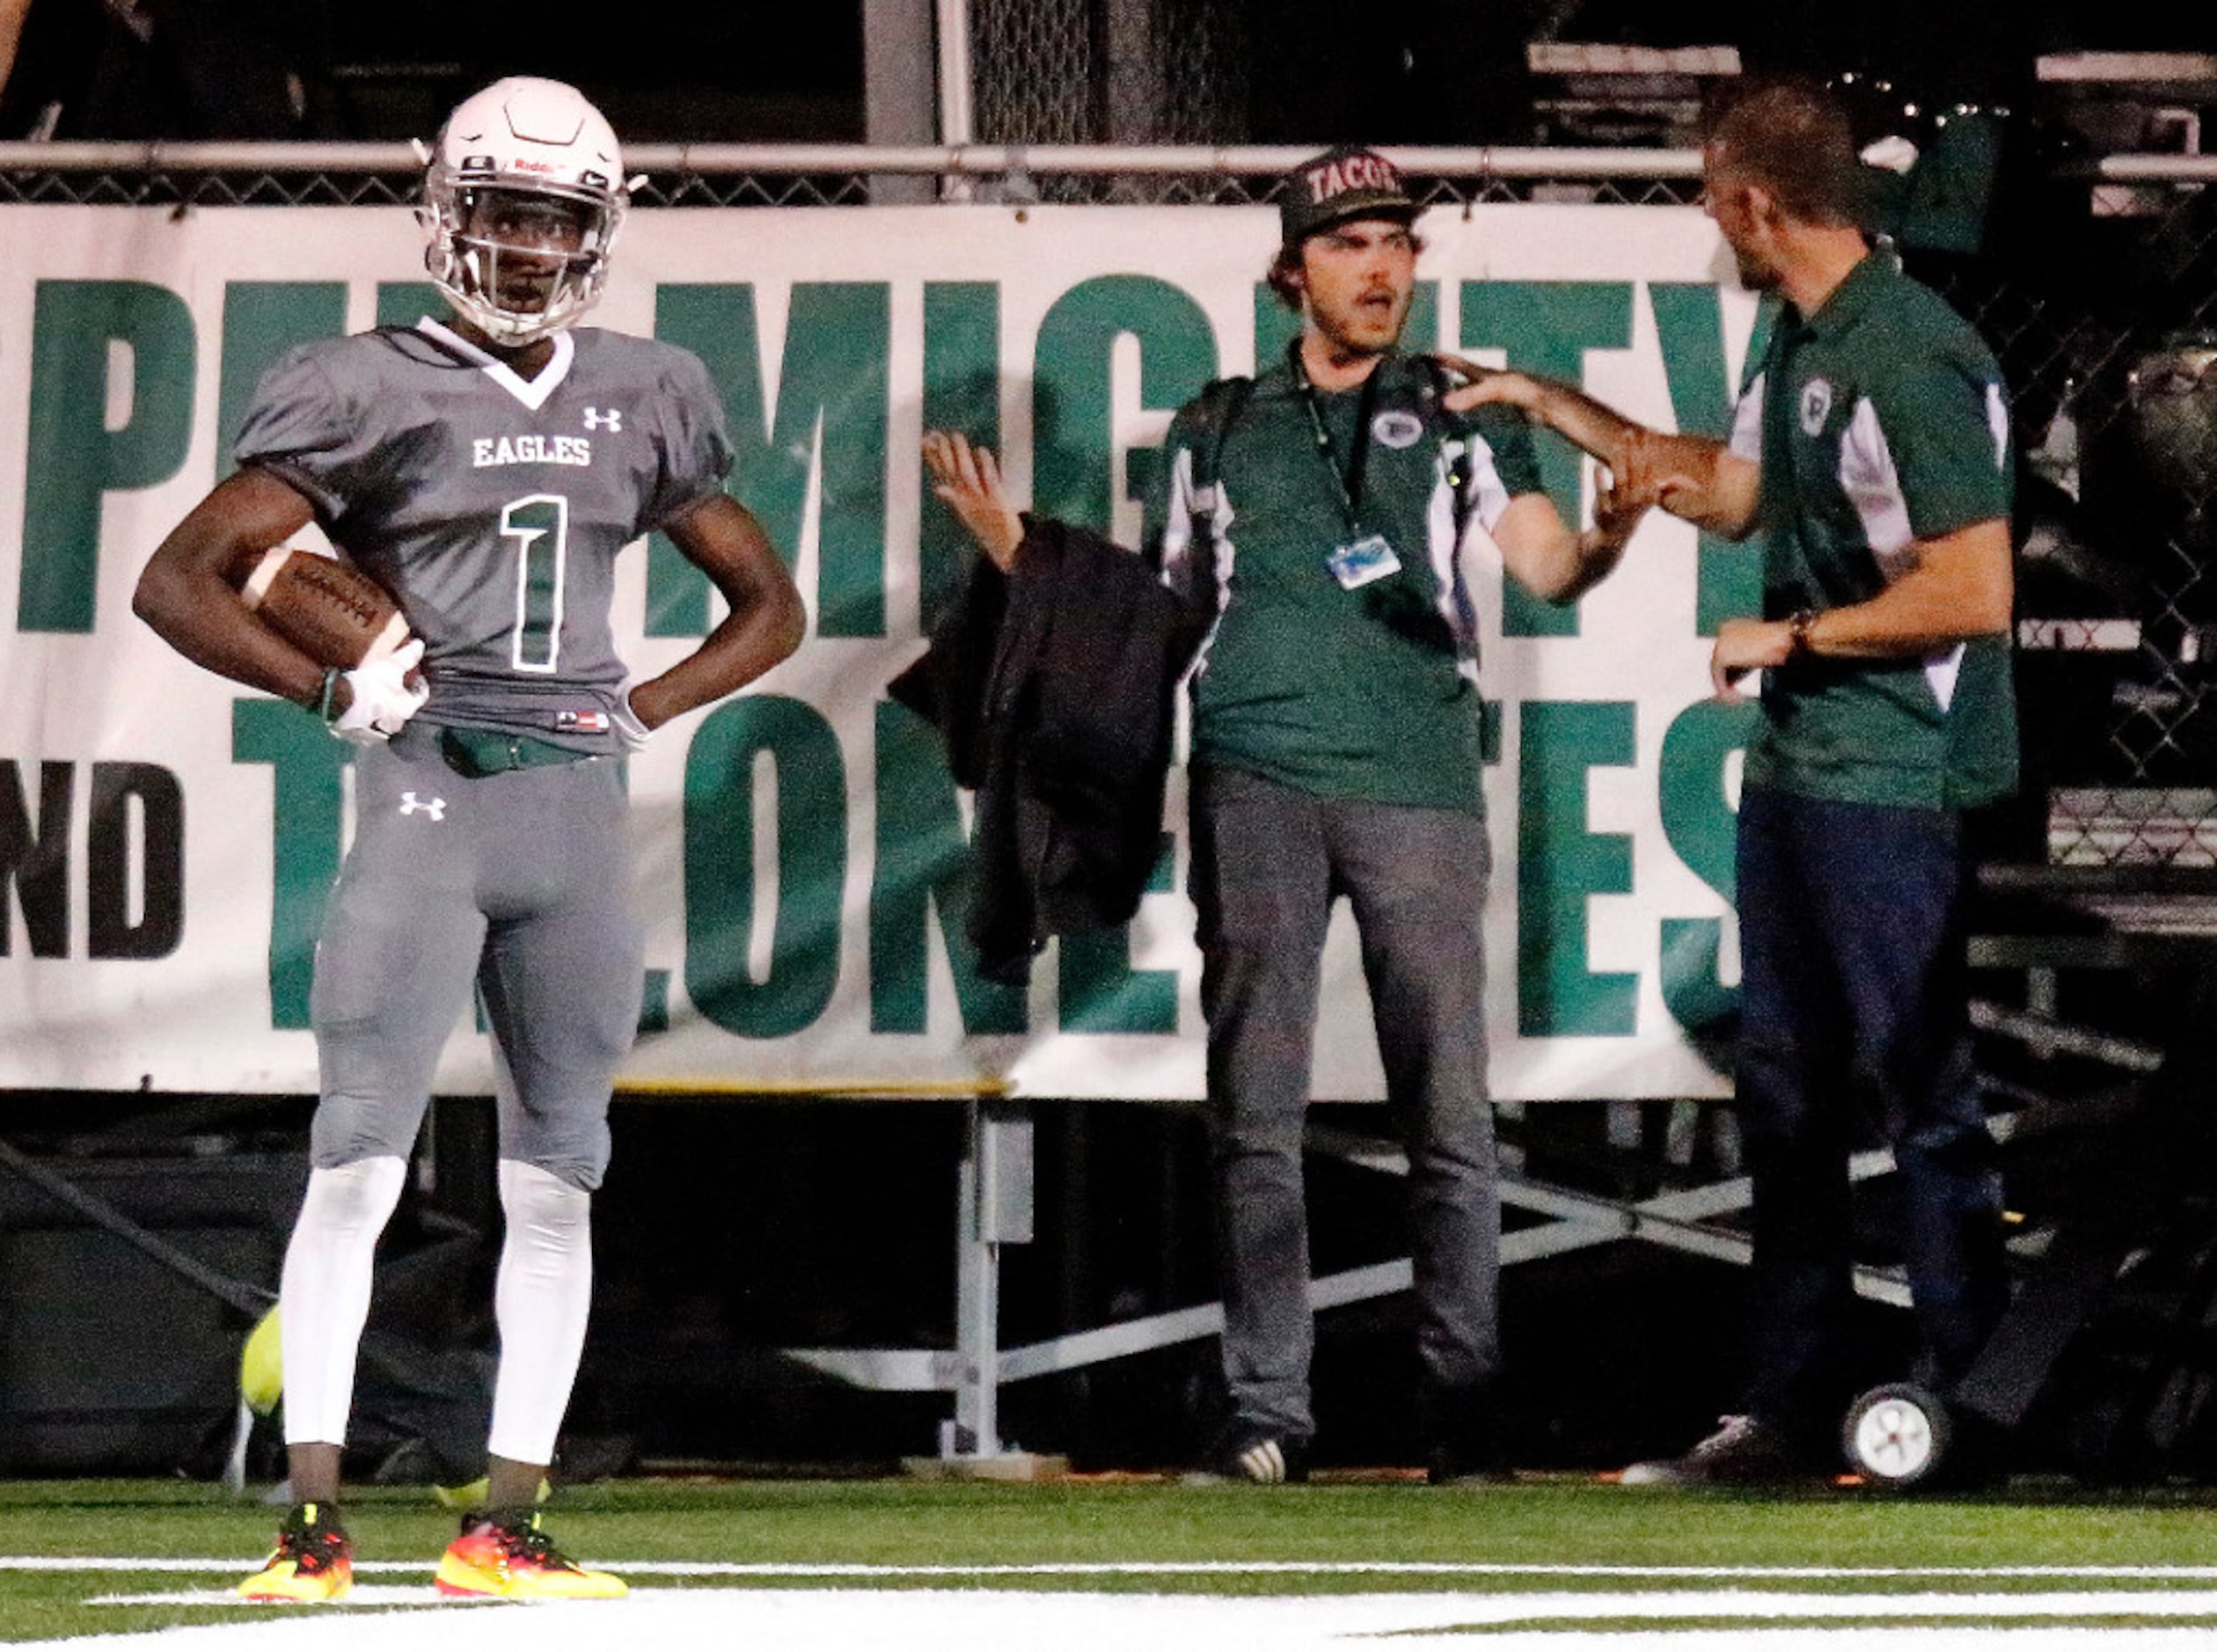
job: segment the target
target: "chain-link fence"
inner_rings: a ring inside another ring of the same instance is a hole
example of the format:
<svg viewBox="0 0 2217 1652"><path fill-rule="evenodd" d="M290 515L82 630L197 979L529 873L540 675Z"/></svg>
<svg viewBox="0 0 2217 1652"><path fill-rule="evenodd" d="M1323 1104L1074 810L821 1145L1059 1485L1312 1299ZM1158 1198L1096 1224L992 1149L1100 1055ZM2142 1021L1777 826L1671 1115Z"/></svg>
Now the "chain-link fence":
<svg viewBox="0 0 2217 1652"><path fill-rule="evenodd" d="M1014 143L1082 143L1102 141L1101 98L1085 94L1096 84L1096 59L1101 55L1096 11L1091 0L980 0L969 9L976 133L984 142Z"/></svg>
<svg viewBox="0 0 2217 1652"><path fill-rule="evenodd" d="M633 202L642 208L845 206L872 205L876 181L889 177L933 177L947 201L1107 204L1275 204L1285 173L1311 151L1304 149L1147 149L1029 144L920 150L874 150L853 146L640 146L627 156L640 175ZM419 196L422 168L406 147L380 144L266 146L273 154L257 158L249 145L83 145L66 166L32 144L0 143L0 204L161 206L369 206L413 203ZM1408 186L1428 206L1547 200L1623 204L1687 204L1698 198L1696 156L1628 154L1584 164L1550 160L1543 150L1395 150L1409 159Z"/></svg>
<svg viewBox="0 0 2217 1652"><path fill-rule="evenodd" d="M2209 704L2217 654L2217 199L2184 166L2177 179L2114 186L2084 177L2045 179L1996 206L1985 251L1975 255L1907 252L1908 263L1977 325L1999 355L2013 391L2020 462L2019 669L2028 786L2016 852L2065 866L2217 866L2217 707ZM945 196L975 201L1253 204L1274 201L1294 151L1055 147L919 150L669 146L638 150L642 207L867 206L876 178L932 175ZM140 151L135 164L40 165L26 146L0 146L0 202L141 205L392 205L413 199L420 173L406 148L377 144L285 152L214 146ZM1676 205L1696 198L1697 157L1680 151L1397 150L1420 197L1434 205L1536 201ZM1072 54L1101 13L997 0L975 12L979 28L1064 30Z"/></svg>
<svg viewBox="0 0 2217 1652"><path fill-rule="evenodd" d="M389 161L375 152L386 146L357 146L368 151L358 168L327 164L283 167L230 164L201 164L162 158L128 172L28 167L10 170L8 159L0 158L0 204L199 207L383 206L413 204L421 198L421 166L403 150ZM648 172L632 198L639 207L770 207L866 205L871 201L871 175L858 172L705 171L680 162ZM20 154L30 146L0 144L0 150Z"/></svg>
<svg viewBox="0 0 2217 1652"><path fill-rule="evenodd" d="M1233 143L1244 141L1248 55L1244 8L1226 0L974 0L969 8L975 135L985 143Z"/></svg>
<svg viewBox="0 0 2217 1652"><path fill-rule="evenodd" d="M2217 708L2209 703L2217 651L2217 335L2205 331L2217 303L2217 216L2198 182L2123 189L2084 177L2045 179L1994 226L1982 256L1910 261L1981 330L2001 359L2012 390L2019 457L2019 665L2029 804L2045 803L2045 857L2058 866L2217 867Z"/></svg>

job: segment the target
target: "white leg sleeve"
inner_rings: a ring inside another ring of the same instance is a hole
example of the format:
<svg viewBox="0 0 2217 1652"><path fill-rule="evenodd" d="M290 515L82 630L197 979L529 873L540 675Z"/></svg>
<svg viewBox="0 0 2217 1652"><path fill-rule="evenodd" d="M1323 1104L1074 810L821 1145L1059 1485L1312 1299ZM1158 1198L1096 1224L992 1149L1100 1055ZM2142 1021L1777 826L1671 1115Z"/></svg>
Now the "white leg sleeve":
<svg viewBox="0 0 2217 1652"><path fill-rule="evenodd" d="M497 1169L507 1231L497 1276L495 1309L500 1349L489 1445L491 1453L523 1464L549 1464L581 1356L591 1293L590 1195L535 1166L504 1159Z"/></svg>
<svg viewBox="0 0 2217 1652"><path fill-rule="evenodd" d="M405 1178L405 1160L379 1155L333 1169L314 1168L286 1254L280 1289L285 1436L288 1444L344 1444L359 1344L370 1305L376 1242L397 1204Z"/></svg>

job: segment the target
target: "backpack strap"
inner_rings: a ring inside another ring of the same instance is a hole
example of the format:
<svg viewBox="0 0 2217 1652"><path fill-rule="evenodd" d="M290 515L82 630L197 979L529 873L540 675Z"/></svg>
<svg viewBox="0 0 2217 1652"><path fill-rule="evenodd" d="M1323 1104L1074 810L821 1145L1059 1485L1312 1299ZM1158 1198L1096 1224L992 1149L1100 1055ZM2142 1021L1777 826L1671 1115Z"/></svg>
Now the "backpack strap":
<svg viewBox="0 0 2217 1652"><path fill-rule="evenodd" d="M1449 462L1446 479L1451 490L1454 544L1460 545L1474 501L1470 488L1469 437L1465 434L1455 456ZM1425 353L1416 357L1424 369L1427 384L1424 411L1427 420L1447 416L1443 399L1454 384L1444 365L1434 356Z"/></svg>
<svg viewBox="0 0 2217 1652"><path fill-rule="evenodd" d="M1202 428L1201 444L1196 450L1196 483L1213 486L1218 479L1222 452L1231 428L1244 409L1255 389L1255 379L1243 376L1234 376L1211 381L1194 400L1195 417Z"/></svg>
<svg viewBox="0 0 2217 1652"><path fill-rule="evenodd" d="M1208 488L1212 502L1220 482L1221 458L1229 433L1254 391L1255 379L1243 376L1233 376L1210 381L1190 404L1191 420L1196 427L1193 481L1196 488ZM1216 511L1212 504L1204 519L1195 523L1196 537L1205 541L1211 563L1218 548L1216 540Z"/></svg>

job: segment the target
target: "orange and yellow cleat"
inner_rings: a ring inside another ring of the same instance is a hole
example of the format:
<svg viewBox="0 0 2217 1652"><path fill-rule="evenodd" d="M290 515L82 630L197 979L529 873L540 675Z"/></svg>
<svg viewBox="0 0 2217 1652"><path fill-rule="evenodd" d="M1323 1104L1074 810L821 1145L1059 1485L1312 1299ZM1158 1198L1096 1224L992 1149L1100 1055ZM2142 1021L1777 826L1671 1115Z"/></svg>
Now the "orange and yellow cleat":
<svg viewBox="0 0 2217 1652"><path fill-rule="evenodd" d="M627 1585L611 1574L585 1569L560 1552L541 1528L538 1513L496 1517L480 1512L464 1517L461 1531L443 1555L435 1577L438 1592L447 1596L536 1600L621 1598L628 1593Z"/></svg>
<svg viewBox="0 0 2217 1652"><path fill-rule="evenodd" d="M311 1502L296 1506L281 1527L277 1541L262 1569L238 1585L237 1593L245 1599L265 1602L335 1601L346 1596L352 1585L351 1544L333 1508Z"/></svg>

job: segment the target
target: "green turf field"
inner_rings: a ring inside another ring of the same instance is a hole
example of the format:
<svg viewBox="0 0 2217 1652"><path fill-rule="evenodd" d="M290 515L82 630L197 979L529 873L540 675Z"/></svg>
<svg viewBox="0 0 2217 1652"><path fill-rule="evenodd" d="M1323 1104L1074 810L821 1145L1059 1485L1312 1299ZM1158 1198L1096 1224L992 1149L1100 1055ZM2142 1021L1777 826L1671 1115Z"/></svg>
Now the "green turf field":
<svg viewBox="0 0 2217 1652"><path fill-rule="evenodd" d="M1635 1490L1570 1480L1467 1491L1387 1480L1271 1488L1115 1481L1008 1486L884 1480L839 1481L631 1480L565 1489L549 1518L564 1547L593 1562L650 1568L653 1583L719 1587L922 1587L1269 1595L1398 1590L1591 1594L1598 1590L1789 1589L1798 1595L2119 1590L2115 1613L2070 1613L2073 1624L2140 1624L2150 1590L2217 1590L2217 1495L2203 1490L2103 1495L2020 1482L2004 1497L1905 1500L1853 1491L1800 1495ZM274 1511L187 1482L70 1481L0 1483L0 1639L15 1641L238 1619L236 1609L198 1604L88 1604L96 1596L225 1587L267 1546ZM355 1495L347 1511L365 1575L422 1583L451 1530L450 1519L421 1490L378 1489ZM38 1561L208 1560L209 1568L155 1572L117 1563L42 1570ZM2181 1626L2217 1633L2217 1609L2196 1608ZM1695 1612L1665 1626L1697 1631L1708 1620Z"/></svg>

